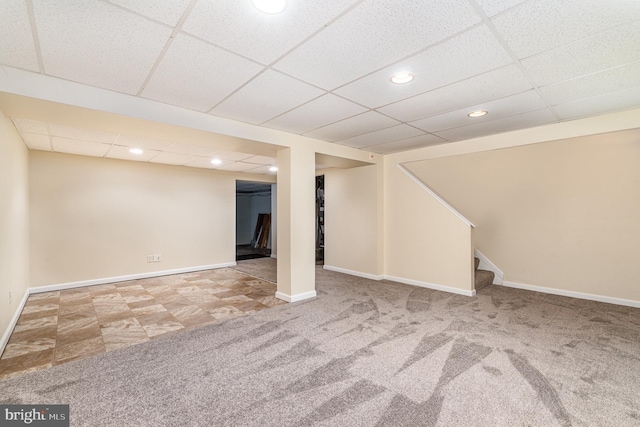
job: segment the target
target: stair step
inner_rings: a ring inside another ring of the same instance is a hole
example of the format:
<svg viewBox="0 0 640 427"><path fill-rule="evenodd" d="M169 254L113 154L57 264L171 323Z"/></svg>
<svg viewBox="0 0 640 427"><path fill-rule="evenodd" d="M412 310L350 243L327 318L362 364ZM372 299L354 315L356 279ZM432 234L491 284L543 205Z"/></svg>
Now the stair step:
<svg viewBox="0 0 640 427"><path fill-rule="evenodd" d="M475 270L475 290L478 291L492 284L495 276L495 272L484 270Z"/></svg>
<svg viewBox="0 0 640 427"><path fill-rule="evenodd" d="M477 257L474 258L475 264L475 268L473 269L477 270L480 262L480 259Z"/></svg>

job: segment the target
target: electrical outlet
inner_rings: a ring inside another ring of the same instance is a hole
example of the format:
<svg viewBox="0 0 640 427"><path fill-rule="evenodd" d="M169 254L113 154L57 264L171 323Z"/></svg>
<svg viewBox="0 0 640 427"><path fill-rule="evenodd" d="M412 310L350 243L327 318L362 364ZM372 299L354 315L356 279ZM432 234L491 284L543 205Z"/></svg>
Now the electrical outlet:
<svg viewBox="0 0 640 427"><path fill-rule="evenodd" d="M153 256L153 262L161 262L161 254L156 254L154 255Z"/></svg>
<svg viewBox="0 0 640 427"><path fill-rule="evenodd" d="M8 293L9 306L10 305L12 304L12 294L10 290Z"/></svg>
<svg viewBox="0 0 640 427"><path fill-rule="evenodd" d="M154 256L152 255L147 255L147 263L151 263L154 262Z"/></svg>

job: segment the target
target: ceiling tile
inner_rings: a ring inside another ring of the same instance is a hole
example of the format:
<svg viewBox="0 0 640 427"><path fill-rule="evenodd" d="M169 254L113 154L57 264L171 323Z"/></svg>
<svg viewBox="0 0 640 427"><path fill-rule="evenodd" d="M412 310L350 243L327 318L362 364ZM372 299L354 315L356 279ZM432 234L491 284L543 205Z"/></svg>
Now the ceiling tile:
<svg viewBox="0 0 640 427"><path fill-rule="evenodd" d="M119 146L114 144L109 150L105 156L105 157L109 158L120 159L145 162L148 161L159 153L159 151L147 149L143 150L143 154L134 154L130 153L130 147Z"/></svg>
<svg viewBox="0 0 640 427"><path fill-rule="evenodd" d="M479 123L438 132L434 134L450 141L458 141L519 129L538 126L540 125L558 122L558 120L548 108L539 110Z"/></svg>
<svg viewBox="0 0 640 427"><path fill-rule="evenodd" d="M491 17L522 3L527 0L474 0L483 10L485 14L489 17Z"/></svg>
<svg viewBox="0 0 640 427"><path fill-rule="evenodd" d="M195 156L203 156L212 157L213 153L215 152L215 148L211 147L203 146L187 143L178 142L170 145L166 150L166 151L175 153L192 155Z"/></svg>
<svg viewBox="0 0 640 427"><path fill-rule="evenodd" d="M166 149L173 144L172 142L156 140L155 139L143 138L136 137L120 134L115 143L115 144L132 148L137 148L146 149L157 150L161 151Z"/></svg>
<svg viewBox="0 0 640 427"><path fill-rule="evenodd" d="M557 114L564 120L580 118L614 111L637 107L640 107L640 88L633 88L635 89L624 90L620 92L611 93L558 105L553 107Z"/></svg>
<svg viewBox="0 0 640 427"><path fill-rule="evenodd" d="M156 0L108 0L112 3L117 4L130 10L171 26L175 26L185 11L191 0L163 0L159 2Z"/></svg>
<svg viewBox="0 0 640 427"><path fill-rule="evenodd" d="M592 74L587 76L548 85L541 87L540 89L544 97L551 105L555 105L565 103L576 100L605 94L611 92L617 92L622 90L640 87L640 61L634 63Z"/></svg>
<svg viewBox="0 0 640 427"><path fill-rule="evenodd" d="M325 93L322 90L301 82L278 72L271 70L267 70L231 96L211 111L212 114L255 124L262 123Z"/></svg>
<svg viewBox="0 0 640 427"><path fill-rule="evenodd" d="M371 146L406 138L420 135L425 133L414 127L403 124L395 126L339 141L337 141L338 144L359 148Z"/></svg>
<svg viewBox="0 0 640 427"><path fill-rule="evenodd" d="M355 136L360 135L396 125L401 123L374 111L370 111L323 127L307 133L305 135L310 137L328 141L332 141L343 140Z"/></svg>
<svg viewBox="0 0 640 427"><path fill-rule="evenodd" d="M260 167L255 164L240 162L237 162L226 165L224 165L218 168L220 170L232 171L241 172L253 169Z"/></svg>
<svg viewBox="0 0 640 427"><path fill-rule="evenodd" d="M57 152L89 156L103 157L109 149L111 145L101 143L58 137L53 136L52 141L53 151Z"/></svg>
<svg viewBox="0 0 640 427"><path fill-rule="evenodd" d="M606 1L600 0L531 0L492 19L496 28L519 58L525 58L540 52L575 42L604 30L626 24L632 21L640 19L640 2L625 0Z"/></svg>
<svg viewBox="0 0 640 427"><path fill-rule="evenodd" d="M35 133L37 134L48 135L49 133L46 122L27 119L17 118L12 118L14 123L20 132Z"/></svg>
<svg viewBox="0 0 640 427"><path fill-rule="evenodd" d="M23 131L22 136L24 141L30 149L38 150L51 151L51 141L49 136L45 135L30 133L24 133Z"/></svg>
<svg viewBox="0 0 640 427"><path fill-rule="evenodd" d="M39 70L34 42L27 10L26 5L24 0L4 0L0 2L0 41L0 63L19 68L35 71Z"/></svg>
<svg viewBox="0 0 640 427"><path fill-rule="evenodd" d="M447 141L437 136L429 134L386 143L364 148L365 150L381 154L386 154L409 150L446 143Z"/></svg>
<svg viewBox="0 0 640 427"><path fill-rule="evenodd" d="M266 166L260 166L256 168L245 171L245 172L255 174L272 175L276 175L277 173L278 172L273 172L270 170L270 166L264 165Z"/></svg>
<svg viewBox="0 0 640 427"><path fill-rule="evenodd" d="M516 65L510 65L505 67L495 70L404 100L378 109L381 112L402 121L408 122L442 113L451 111L522 92L532 88L532 86Z"/></svg>
<svg viewBox="0 0 640 427"><path fill-rule="evenodd" d="M394 0L364 1L363 2L276 64L275 68L326 89L333 89L396 61L459 32L481 20L465 0L418 0L407 2L399 2Z"/></svg>
<svg viewBox="0 0 640 427"><path fill-rule="evenodd" d="M425 51L380 71L367 76L335 91L335 93L370 107L374 108L431 90L511 63L512 59L488 29L485 25L473 28L458 36L432 47ZM390 78L395 72L412 72L416 77L414 81L405 85L397 85L390 82Z"/></svg>
<svg viewBox="0 0 640 427"><path fill-rule="evenodd" d="M592 37L545 52L523 60L522 63L537 84L541 86L586 75L624 64L640 60L640 27L638 23L609 30Z"/></svg>
<svg viewBox="0 0 640 427"><path fill-rule="evenodd" d="M198 168L215 169L219 169L232 163L234 163L233 161L225 160L221 160L221 162L218 166L211 163L212 158L208 157L199 157L194 160L190 162L185 165L186 166Z"/></svg>
<svg viewBox="0 0 640 427"><path fill-rule="evenodd" d="M44 66L47 74L90 85L130 94L136 94L163 48L171 33L171 29L100 1L80 0L50 1L46 0L33 0Z"/></svg>
<svg viewBox="0 0 640 427"><path fill-rule="evenodd" d="M474 105L466 108L419 120L410 124L428 132L434 132L493 120L529 111L539 110L546 107L545 103L534 89L525 92L496 100ZM483 110L488 111L487 115L476 118L467 117L469 112Z"/></svg>
<svg viewBox="0 0 640 427"><path fill-rule="evenodd" d="M276 165L277 163L277 159L272 157L262 156L254 156L248 158L244 160L245 162L250 163L264 165Z"/></svg>
<svg viewBox="0 0 640 427"><path fill-rule="evenodd" d="M259 65L233 54L183 34L178 34L173 41L142 93L143 97L204 112L209 110L236 89L258 73L263 68Z"/></svg>
<svg viewBox="0 0 640 427"><path fill-rule="evenodd" d="M348 8L355 0L291 1L283 13L275 15L261 13L251 5L250 1L209 0L198 2L183 26L183 30L217 45L265 64L269 64L311 35ZM242 28L237 27L241 22ZM251 31L242 31L249 28Z"/></svg>
<svg viewBox="0 0 640 427"><path fill-rule="evenodd" d="M250 154L230 151L222 150L218 150L212 153L212 157L218 158L223 160L234 161L239 161L244 160L253 156L253 154Z"/></svg>
<svg viewBox="0 0 640 427"><path fill-rule="evenodd" d="M60 137L70 139L75 139L79 140L109 144L115 140L118 134L91 129L48 123L49 129L51 135L55 137Z"/></svg>
<svg viewBox="0 0 640 427"><path fill-rule="evenodd" d="M361 113L367 111L366 108L332 94L326 94L280 116L264 124L265 126L298 134L302 134L326 125Z"/></svg>
<svg viewBox="0 0 640 427"><path fill-rule="evenodd" d="M199 158L196 156L184 154L167 152L160 152L158 155L149 160L150 162L154 163L158 163L174 165L184 165L188 163L193 162Z"/></svg>

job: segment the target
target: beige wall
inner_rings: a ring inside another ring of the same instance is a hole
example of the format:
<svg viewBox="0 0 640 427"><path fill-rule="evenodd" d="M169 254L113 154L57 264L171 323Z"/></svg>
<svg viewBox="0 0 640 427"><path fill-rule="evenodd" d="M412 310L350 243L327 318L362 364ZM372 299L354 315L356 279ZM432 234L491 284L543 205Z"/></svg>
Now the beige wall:
<svg viewBox="0 0 640 427"><path fill-rule="evenodd" d="M378 204L377 165L349 169L330 169L325 172L325 265L377 276L382 274L382 266L378 264Z"/></svg>
<svg viewBox="0 0 640 427"><path fill-rule="evenodd" d="M476 225L475 236L476 247L504 272L506 281L640 301L640 185L640 130L633 130L497 150L425 160L406 166Z"/></svg>
<svg viewBox="0 0 640 427"><path fill-rule="evenodd" d="M31 251L31 285L37 286L217 264L235 262L235 181L238 175L200 169L106 159L35 151L30 152ZM146 263L149 254L162 254L162 262ZM244 179L261 180L253 175L243 174Z"/></svg>
<svg viewBox="0 0 640 427"><path fill-rule="evenodd" d="M277 273L278 279L276 296L284 300L293 301L309 298L316 295L315 286L315 152L309 147L302 146L279 150L278 155L277 198L277 244L278 254Z"/></svg>
<svg viewBox="0 0 640 427"><path fill-rule="evenodd" d="M0 113L0 337L6 332L8 326L29 286L29 254L28 169L28 149L21 139L10 120Z"/></svg>
<svg viewBox="0 0 640 427"><path fill-rule="evenodd" d="M403 173L389 157L385 161L384 218L385 222L384 233L385 275L402 279L447 287L467 293L473 289L472 253L473 249L473 229Z"/></svg>

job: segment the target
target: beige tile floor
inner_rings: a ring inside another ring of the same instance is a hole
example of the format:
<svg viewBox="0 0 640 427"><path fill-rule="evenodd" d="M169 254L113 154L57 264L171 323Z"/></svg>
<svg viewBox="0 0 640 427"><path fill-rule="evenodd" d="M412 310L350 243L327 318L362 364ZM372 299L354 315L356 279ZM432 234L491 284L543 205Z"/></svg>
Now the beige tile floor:
<svg viewBox="0 0 640 427"><path fill-rule="evenodd" d="M219 269L86 287L30 295L0 360L0 379L9 377L136 344L161 336L231 318L250 314L285 302L275 298L276 285L230 268Z"/></svg>

